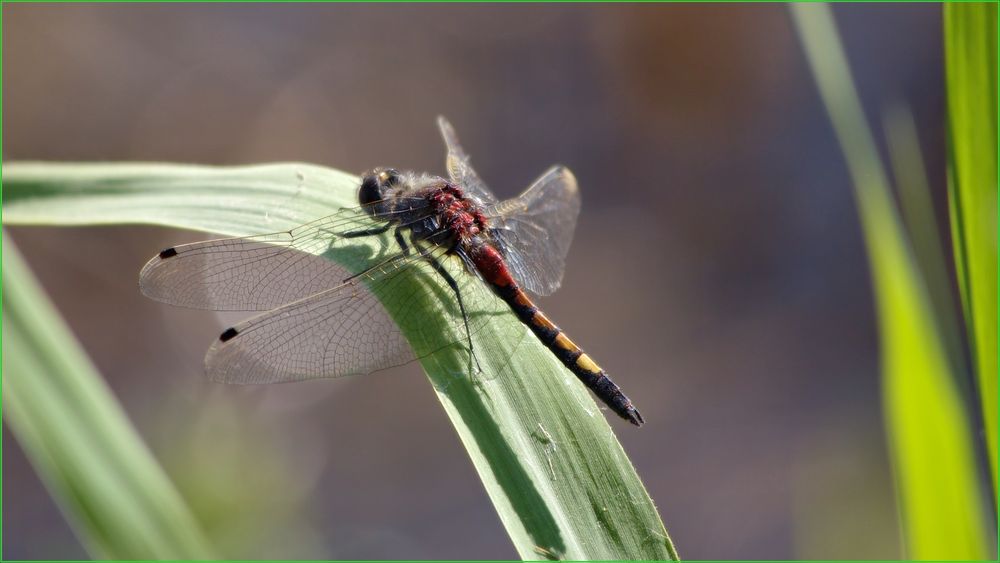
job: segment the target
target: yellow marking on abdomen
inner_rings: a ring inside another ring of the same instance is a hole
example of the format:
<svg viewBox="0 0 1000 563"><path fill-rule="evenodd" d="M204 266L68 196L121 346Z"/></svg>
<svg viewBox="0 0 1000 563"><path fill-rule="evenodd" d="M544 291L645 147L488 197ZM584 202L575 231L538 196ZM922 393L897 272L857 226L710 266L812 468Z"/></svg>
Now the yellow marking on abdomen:
<svg viewBox="0 0 1000 563"><path fill-rule="evenodd" d="M573 341L566 337L564 333L560 332L556 337L555 344L561 349L569 351L576 351L580 349Z"/></svg>
<svg viewBox="0 0 1000 563"><path fill-rule="evenodd" d="M602 371L600 367L586 354L582 354L576 361L576 365L585 371L592 373L598 373Z"/></svg>

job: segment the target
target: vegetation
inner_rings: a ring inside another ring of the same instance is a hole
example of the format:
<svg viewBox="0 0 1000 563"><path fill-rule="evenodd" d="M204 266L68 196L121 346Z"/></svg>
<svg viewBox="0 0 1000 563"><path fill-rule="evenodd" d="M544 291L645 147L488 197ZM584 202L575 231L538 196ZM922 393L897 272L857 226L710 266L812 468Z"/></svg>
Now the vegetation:
<svg viewBox="0 0 1000 563"><path fill-rule="evenodd" d="M496 315L472 337L483 374L468 378L468 354L453 346L421 362L470 456L519 554L526 559L543 559L555 556L576 559L677 559L677 555L649 497L605 419L585 388L535 338L524 338L525 330L509 315ZM8 225L99 225L149 223L237 236L281 231L355 203L357 178L340 172L305 164L281 164L235 168L159 165L12 163L4 167L4 219ZM401 328L419 348L437 349L454 339L447 333L420 332L421 325L401 320ZM73 347L64 332L36 331L21 346ZM79 521L120 515L73 510L73 497L52 489L72 517ZM5 380L21 381L38 375L7 364L5 353ZM83 432L79 425L53 417L53 434ZM141 443L112 441L105 448L121 448L120 457L132 456ZM441 302L427 301L427 311L442 320L452 315ZM88 473L111 475L122 472L124 468L85 466ZM44 405L54 387L37 388L35 400ZM41 471L54 471L45 456L32 456ZM22 412L13 408L6 414L17 431ZM115 463L116 456L94 453L94 463ZM124 418L118 417L116 433L133 432ZM70 366L50 366L52 370L77 368L86 359L79 355ZM135 558L159 556L157 551L127 551ZM101 386L98 376L90 369L84 375L92 386ZM85 536L105 525L77 528ZM98 539L86 537L85 543L92 546Z"/></svg>
<svg viewBox="0 0 1000 563"><path fill-rule="evenodd" d="M873 134L866 121L828 5L794 5L792 9L796 27L852 176L864 236L867 243L878 316L881 345L884 416L893 467L907 557L917 559L988 559L993 548L984 491L978 477L975 459L978 444L969 407L961 395L962 365L948 349L947 330L953 330L934 307L935 299L946 302L947 296L933 296L928 289L943 273L922 271L919 263L943 265L943 261L926 255L932 244L914 245L925 240L926 229L935 234L933 224L913 224L907 233L891 192L889 177L879 158ZM897 180L912 183L900 194L912 218L929 198L922 190L920 164L904 146L916 147L917 141L896 125ZM978 253L976 271L994 273L992 292L996 292L996 181L994 160L992 183L975 186L975 191L993 191L989 214L982 208L972 211L986 217L975 236L992 242L992 251ZM992 145L972 145L955 137L955 144L978 155L996 152L995 128ZM996 370L988 375L993 384L983 386L992 396L983 395L983 405L989 403L996 417ZM951 25L947 40L950 46L970 41L966 30L955 33ZM996 13L989 19L984 17L971 27L991 28L995 39ZM980 314L992 316L995 331L996 301ZM985 82L980 76L972 87L979 94ZM978 49L995 50L995 44L978 43ZM995 124L996 90L990 103ZM953 220L962 223L961 210L954 210ZM954 99L956 79L948 83ZM997 364L994 331L993 366ZM918 251L923 251L924 260L918 260Z"/></svg>
<svg viewBox="0 0 1000 563"><path fill-rule="evenodd" d="M898 501L905 556L916 559L989 559L995 555L995 504L977 469L977 453L986 451L994 499L997 488L997 5L956 3L943 6L950 138L949 190L951 233L957 280L950 279L944 235L935 226L930 183L923 171L915 119L902 105L888 107L883 116L892 174L879 157L875 136L864 115L830 9L822 4L795 4L790 11L850 172L871 270L881 348L884 419ZM468 355L454 348L422 360L423 367L467 451L519 554L525 559L677 559L677 554L650 498L590 394L511 315L498 314L472 336L484 374L468 378ZM227 555L212 544L33 279L8 237L3 238L3 372L4 418L88 551L96 558L151 559L204 559ZM353 204L357 178L332 169L295 163L228 168L153 164L6 163L4 167L3 219L6 225L104 225L151 224L237 236L280 231ZM451 314L441 302L427 300L429 314L442 321L442 333L431 336L399 318L402 329L420 349L432 349L452 340L444 320ZM977 400L964 393L968 358L975 376ZM962 307L952 305L951 287L958 287Z"/></svg>

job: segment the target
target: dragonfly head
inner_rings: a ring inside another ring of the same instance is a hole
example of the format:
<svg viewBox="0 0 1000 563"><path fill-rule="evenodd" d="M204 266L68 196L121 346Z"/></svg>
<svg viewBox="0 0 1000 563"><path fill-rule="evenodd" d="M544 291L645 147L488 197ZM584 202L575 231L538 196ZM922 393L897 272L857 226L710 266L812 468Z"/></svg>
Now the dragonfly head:
<svg viewBox="0 0 1000 563"><path fill-rule="evenodd" d="M389 168L376 168L363 175L358 195L359 202L369 213L374 214L379 210L378 202L385 200L391 193L398 188L401 182L401 176L396 170Z"/></svg>

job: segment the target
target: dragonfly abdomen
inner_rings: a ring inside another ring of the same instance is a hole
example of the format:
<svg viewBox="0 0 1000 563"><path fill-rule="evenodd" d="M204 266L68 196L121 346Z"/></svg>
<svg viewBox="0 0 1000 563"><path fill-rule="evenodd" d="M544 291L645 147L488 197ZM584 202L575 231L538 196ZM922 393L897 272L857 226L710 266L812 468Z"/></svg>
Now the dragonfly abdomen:
<svg viewBox="0 0 1000 563"><path fill-rule="evenodd" d="M620 416L637 426L641 426L644 420L638 411L615 383L609 378L604 370L594 361L539 309L513 279L499 255L487 257L476 262L490 262L480 269L497 295L507 303L522 322L528 326L547 348L598 397ZM497 252L491 248L487 255Z"/></svg>

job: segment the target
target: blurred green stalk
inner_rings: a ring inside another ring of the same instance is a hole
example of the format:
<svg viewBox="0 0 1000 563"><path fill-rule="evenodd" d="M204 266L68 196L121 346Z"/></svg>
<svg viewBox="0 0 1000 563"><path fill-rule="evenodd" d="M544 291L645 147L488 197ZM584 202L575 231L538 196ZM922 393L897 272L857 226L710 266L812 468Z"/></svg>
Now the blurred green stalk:
<svg viewBox="0 0 1000 563"><path fill-rule="evenodd" d="M38 286L8 235L4 232L2 245L3 285L3 417L92 558L129 559L208 559L214 557L201 531L184 502L131 425L124 412Z"/></svg>
<svg viewBox="0 0 1000 563"><path fill-rule="evenodd" d="M965 361L961 325L952 295L953 286L946 258L942 232L939 228L930 185L926 174L915 121L910 109L904 104L888 107L883 117L883 128L885 132L893 174L897 186L903 221L912 246L915 261L925 282L940 328L939 333L943 340L951 363L959 371L964 369Z"/></svg>
<svg viewBox="0 0 1000 563"><path fill-rule="evenodd" d="M851 174L864 236L868 249L880 334L885 421L900 510L907 559L987 559L990 555L990 538L976 468L970 419L956 386L957 379L928 294L894 202L887 177L868 126L829 7L822 4L796 4L791 7L794 22Z"/></svg>
<svg viewBox="0 0 1000 563"><path fill-rule="evenodd" d="M978 385L994 491L997 491L998 420L997 303L997 186L997 3L969 3L944 5L944 31L951 158L949 184L954 252L967 328Z"/></svg>

